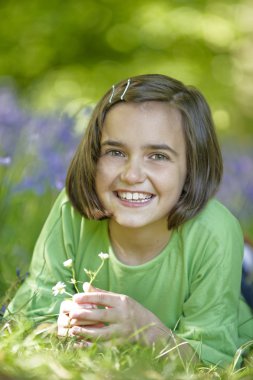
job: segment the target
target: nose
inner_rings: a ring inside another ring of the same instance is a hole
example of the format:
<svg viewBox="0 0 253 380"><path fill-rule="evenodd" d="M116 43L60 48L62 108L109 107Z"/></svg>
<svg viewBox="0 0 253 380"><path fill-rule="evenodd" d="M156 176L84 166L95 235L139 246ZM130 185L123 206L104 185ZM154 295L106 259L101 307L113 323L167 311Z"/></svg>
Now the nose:
<svg viewBox="0 0 253 380"><path fill-rule="evenodd" d="M139 160L128 160L122 169L121 176L121 181L129 184L142 183L145 179L145 173L143 165Z"/></svg>

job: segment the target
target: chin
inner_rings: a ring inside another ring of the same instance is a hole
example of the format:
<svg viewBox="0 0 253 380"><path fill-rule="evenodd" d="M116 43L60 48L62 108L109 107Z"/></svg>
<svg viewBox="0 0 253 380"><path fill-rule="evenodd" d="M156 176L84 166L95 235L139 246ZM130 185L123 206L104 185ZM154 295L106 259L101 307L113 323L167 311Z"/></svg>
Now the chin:
<svg viewBox="0 0 253 380"><path fill-rule="evenodd" d="M150 223L146 221L139 221L135 219L137 218L131 219L115 218L114 221L119 225L123 227L130 228L140 228L148 226Z"/></svg>

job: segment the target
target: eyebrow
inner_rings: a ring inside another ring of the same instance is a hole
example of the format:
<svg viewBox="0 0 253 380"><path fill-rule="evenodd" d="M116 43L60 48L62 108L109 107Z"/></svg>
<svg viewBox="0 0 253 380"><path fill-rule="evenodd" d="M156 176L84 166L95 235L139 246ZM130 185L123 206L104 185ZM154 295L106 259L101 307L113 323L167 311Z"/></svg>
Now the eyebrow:
<svg viewBox="0 0 253 380"><path fill-rule="evenodd" d="M110 145L108 146L123 147L124 145L124 144L118 141L110 140L105 140L102 144L101 142L101 146Z"/></svg>
<svg viewBox="0 0 253 380"><path fill-rule="evenodd" d="M165 144L149 144L143 146L144 149L157 150L163 150L171 152L173 155L178 156L178 153L172 148L169 145ZM117 147L121 148L125 146L122 142L118 141L110 140L106 140L100 145L103 146L107 146L105 145Z"/></svg>
<svg viewBox="0 0 253 380"><path fill-rule="evenodd" d="M176 156L179 154L172 148L169 145L165 144L151 144L149 145L144 146L144 148L155 150L162 150L169 151Z"/></svg>

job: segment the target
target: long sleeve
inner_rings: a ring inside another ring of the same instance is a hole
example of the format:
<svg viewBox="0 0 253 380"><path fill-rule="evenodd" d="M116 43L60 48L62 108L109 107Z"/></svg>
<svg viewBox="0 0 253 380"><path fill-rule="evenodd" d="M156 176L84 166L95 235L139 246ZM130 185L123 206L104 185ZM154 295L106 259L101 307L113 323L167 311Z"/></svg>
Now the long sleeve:
<svg viewBox="0 0 253 380"><path fill-rule="evenodd" d="M191 231L186 238L186 243L190 244L189 236L194 236L191 242L192 248L196 250L195 258L198 258L198 262L194 262L192 271L189 271L190 279L190 285L189 296L183 305L182 316L179 323L178 332L179 336L187 340L198 353L202 360L207 363L215 363L222 366L230 364L237 349L239 340L238 333L238 325L240 294L241 272L243 248L243 240L240 226L234 218L228 217L225 212L222 219L217 222L217 226L208 231L207 224L202 220L193 226ZM197 255L197 251L202 254Z"/></svg>
<svg viewBox="0 0 253 380"><path fill-rule="evenodd" d="M59 281L63 281L66 285L66 289L69 293L73 293L73 286L70 282L71 276L71 271L63 266L63 262L73 257L75 250L75 235L73 231L72 218L71 213L76 212L66 204L67 199L64 192L62 192L55 203L45 223L35 246L33 255L29 271L30 275L18 290L14 298L8 307L7 312L9 314L15 313L23 314L37 322L44 320L55 320L59 310L59 305L65 296L59 295L55 298L52 292L52 287ZM68 214L62 219L62 213ZM75 220L81 221L79 219L76 215ZM78 227L74 231L78 231Z"/></svg>

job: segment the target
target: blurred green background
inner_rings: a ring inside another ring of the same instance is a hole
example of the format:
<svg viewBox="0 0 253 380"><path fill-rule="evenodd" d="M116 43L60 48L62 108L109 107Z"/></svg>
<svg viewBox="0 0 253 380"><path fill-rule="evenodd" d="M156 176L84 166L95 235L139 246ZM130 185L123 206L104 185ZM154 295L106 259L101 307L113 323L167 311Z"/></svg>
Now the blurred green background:
<svg viewBox="0 0 253 380"><path fill-rule="evenodd" d="M1 21L0 26L0 72L1 82L13 81L21 94L30 106L42 109L52 109L80 102L91 102L98 99L104 91L116 81L136 74L158 72L177 77L187 83L196 85L203 91L212 107L217 125L221 133L244 135L251 133L253 110L253 2L248 0L226 0L222 1L208 0L176 0L172 1L150 0L127 0L123 2L115 0L65 0L10 0L0 2Z"/></svg>
<svg viewBox="0 0 253 380"><path fill-rule="evenodd" d="M83 128L87 115L79 111L95 103L111 85L121 79L144 73L161 73L178 78L187 84L195 85L204 93L211 107L221 142L228 147L228 169L232 153L239 153L236 157L232 156L236 164L230 169L230 176L223 192L229 194L233 186L236 194L237 210L253 210L253 143L252 134L253 106L253 2L248 0L226 0L220 1L190 0L127 0L123 2L118 0L0 0L0 87L11 92L14 97L16 110L32 114L28 122L22 122L22 128L36 119L35 125L40 115L51 115L58 111L60 116L67 115ZM27 144L20 133L20 144L13 164L0 164L0 296L5 304L9 294L6 290L21 280L28 267L34 244L42 225L59 189L48 185L43 191L37 192L27 186L21 191L15 190L23 174L33 170L31 163L34 159L34 150L31 154L31 142ZM253 238L253 213L244 220L238 211L245 232ZM40 144L45 146L52 137L49 133L50 125L45 135L40 136ZM244 180L247 197L239 195L236 186L242 186ZM0 122L6 129L6 116L3 110ZM5 161L10 159L0 151ZM245 176L239 180L238 173ZM18 116L14 124L19 125ZM238 162L238 157L243 157L242 161ZM43 122L38 128L43 129Z"/></svg>

